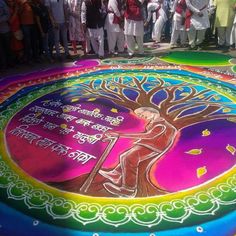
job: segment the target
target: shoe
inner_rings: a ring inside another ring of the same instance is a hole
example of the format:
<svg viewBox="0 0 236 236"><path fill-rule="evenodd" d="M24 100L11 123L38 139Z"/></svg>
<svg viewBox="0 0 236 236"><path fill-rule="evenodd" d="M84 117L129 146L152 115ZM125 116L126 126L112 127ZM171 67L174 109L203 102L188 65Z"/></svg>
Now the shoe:
<svg viewBox="0 0 236 236"><path fill-rule="evenodd" d="M191 46L191 45L187 48L190 50L197 50L197 46Z"/></svg>
<svg viewBox="0 0 236 236"><path fill-rule="evenodd" d="M230 46L229 48L229 46L225 46L223 50L221 51L224 53L230 52L229 51Z"/></svg>
<svg viewBox="0 0 236 236"><path fill-rule="evenodd" d="M128 55L128 59L129 59L133 58L133 54L129 53Z"/></svg>
<svg viewBox="0 0 236 236"><path fill-rule="evenodd" d="M104 183L103 185L106 190L110 193L117 196L121 197L125 197L134 198L136 195L137 191L134 189L126 187L121 186L117 186L111 183Z"/></svg>
<svg viewBox="0 0 236 236"><path fill-rule="evenodd" d="M63 62L64 61L62 57L61 56L57 56L56 59L57 62Z"/></svg>
<svg viewBox="0 0 236 236"><path fill-rule="evenodd" d="M73 59L71 55L69 53L67 56L66 54L66 59Z"/></svg>
<svg viewBox="0 0 236 236"><path fill-rule="evenodd" d="M177 45L175 44L171 44L170 46L170 50L171 49L177 48Z"/></svg>
<svg viewBox="0 0 236 236"><path fill-rule="evenodd" d="M121 180L121 174L115 170L111 171L109 171L99 170L99 174L101 175L115 184L119 184Z"/></svg>

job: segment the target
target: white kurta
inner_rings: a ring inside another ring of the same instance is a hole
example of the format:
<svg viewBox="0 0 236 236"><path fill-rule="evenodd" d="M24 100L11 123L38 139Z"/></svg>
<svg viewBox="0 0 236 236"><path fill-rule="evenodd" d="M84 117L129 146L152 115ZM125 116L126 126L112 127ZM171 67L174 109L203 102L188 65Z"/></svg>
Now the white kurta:
<svg viewBox="0 0 236 236"><path fill-rule="evenodd" d="M176 11L177 4L178 4L180 0L175 0L175 1L171 10L171 11L174 15L173 16L173 26L172 24L173 29L178 30L185 30L185 25L183 24L183 20L185 17L185 13L187 12L183 11L182 14L180 14L177 12Z"/></svg>
<svg viewBox="0 0 236 236"><path fill-rule="evenodd" d="M144 24L143 20L139 21L132 20L128 19L125 18L124 25L124 33L125 35L138 36L142 36L143 38L144 30ZM142 4L143 4L144 0L137 0Z"/></svg>
<svg viewBox="0 0 236 236"><path fill-rule="evenodd" d="M69 16L69 34L70 40L74 40L83 41L85 40L85 38L81 22L81 18L80 14L81 10L81 0L68 0L67 3L68 9L67 9Z"/></svg>
<svg viewBox="0 0 236 236"><path fill-rule="evenodd" d="M124 31L120 28L119 24L114 24L113 22L114 18L114 14L119 17L121 16L121 12L119 11L118 6L117 0L109 0L108 5L108 11L114 12L112 13L108 13L106 18L105 25L105 29L106 29L111 32L119 32Z"/></svg>
<svg viewBox="0 0 236 236"><path fill-rule="evenodd" d="M147 22L149 22L153 13L154 17L154 24L152 34L152 39L158 42L160 42L162 30L165 23L167 19L166 13L165 12L163 8L163 5L157 2L150 2L149 4L148 2L147 9L148 13ZM158 9L158 13L156 12Z"/></svg>
<svg viewBox="0 0 236 236"><path fill-rule="evenodd" d="M114 13L117 17L121 17L121 14L123 14L119 11L118 6L117 0L109 0L108 5L108 9L109 13L107 15L105 25L105 29L107 30L107 34L109 51L110 53L114 53L116 45L117 45L118 49L118 52L123 52L124 50L124 33L119 24L115 24L113 23L114 17Z"/></svg>
<svg viewBox="0 0 236 236"><path fill-rule="evenodd" d="M235 45L235 49L236 47L236 15L235 15L232 29L231 33L230 42L231 46L233 44L235 44L234 47Z"/></svg>
<svg viewBox="0 0 236 236"><path fill-rule="evenodd" d="M210 26L209 18L208 14L208 10L209 0L186 0L186 3L188 7L193 13L191 17L191 25L197 30L203 30L209 28ZM203 16L198 16L198 13L202 12Z"/></svg>
<svg viewBox="0 0 236 236"><path fill-rule="evenodd" d="M173 14L172 30L171 39L171 43L170 41L171 46L176 46L177 44L178 39L180 36L181 44L182 45L186 44L186 40L187 36L186 33L185 24L183 24L183 20L185 19L186 12L184 11L180 14L177 12L176 11L177 4L178 4L180 0L175 0L173 5L171 11L174 15Z"/></svg>

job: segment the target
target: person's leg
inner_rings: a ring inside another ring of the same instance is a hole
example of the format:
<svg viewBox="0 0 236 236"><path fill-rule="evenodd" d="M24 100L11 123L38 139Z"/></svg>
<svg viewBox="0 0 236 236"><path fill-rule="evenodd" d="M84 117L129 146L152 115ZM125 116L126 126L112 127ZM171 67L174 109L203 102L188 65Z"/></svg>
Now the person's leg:
<svg viewBox="0 0 236 236"><path fill-rule="evenodd" d="M176 24L175 20L173 23L172 33L171 36L170 47L174 47L177 46L177 42L180 34L180 30L177 30L175 26Z"/></svg>
<svg viewBox="0 0 236 236"><path fill-rule="evenodd" d="M117 44L118 52L120 53L124 52L124 48L125 40L124 33L122 32L118 32L116 33L117 35Z"/></svg>
<svg viewBox="0 0 236 236"><path fill-rule="evenodd" d="M75 55L76 53L77 55L77 44L76 40L72 40L71 43L72 43L72 47Z"/></svg>
<svg viewBox="0 0 236 236"><path fill-rule="evenodd" d="M1 54L0 59L0 69L6 69L7 65L7 58L4 45L4 34L0 33L0 56Z"/></svg>
<svg viewBox="0 0 236 236"><path fill-rule="evenodd" d="M133 56L135 51L135 39L133 35L125 35L126 39L126 42L129 56Z"/></svg>
<svg viewBox="0 0 236 236"><path fill-rule="evenodd" d="M133 189L137 188L138 172L139 163L150 158L156 156L156 153L149 149L138 145L131 148L131 149L120 156L120 161L122 172L122 186L127 187Z"/></svg>
<svg viewBox="0 0 236 236"><path fill-rule="evenodd" d="M157 20L155 25L156 27L155 33L156 32L155 38L156 42L159 42L157 43L161 42L161 39L163 27L165 22L163 18L160 16Z"/></svg>
<svg viewBox="0 0 236 236"><path fill-rule="evenodd" d="M38 62L39 58L40 49L39 46L40 48L39 38L40 38L38 30L36 26L36 25L32 24L34 25L30 25L30 36L31 38L32 52L34 60Z"/></svg>
<svg viewBox="0 0 236 236"><path fill-rule="evenodd" d="M98 42L98 56L100 57L104 57L104 32L103 27L102 27L98 29L97 34L98 32L98 38L97 36Z"/></svg>
<svg viewBox="0 0 236 236"><path fill-rule="evenodd" d="M224 46L225 44L225 40L226 28L224 27L219 27L217 28L218 38L218 45L220 46Z"/></svg>
<svg viewBox="0 0 236 236"><path fill-rule="evenodd" d="M49 34L47 33L45 33L43 39L43 48L45 55L50 62L52 62L52 60L49 49Z"/></svg>
<svg viewBox="0 0 236 236"><path fill-rule="evenodd" d="M225 41L226 41L225 45L228 47L231 45L230 40L231 33L232 29L232 27L228 27L226 28L225 37Z"/></svg>
<svg viewBox="0 0 236 236"><path fill-rule="evenodd" d="M23 36L24 52L24 57L26 61L26 62L30 62L30 61L32 57L32 47L31 43L30 26L28 25L22 25L21 27L23 34L24 38Z"/></svg>
<svg viewBox="0 0 236 236"><path fill-rule="evenodd" d="M193 48L196 46L196 33L197 35L196 29L192 26L191 26L188 32L189 45L192 49Z"/></svg>
<svg viewBox="0 0 236 236"><path fill-rule="evenodd" d="M185 30L181 30L179 31L180 33L180 38L181 46L185 46L187 41L187 34Z"/></svg>
<svg viewBox="0 0 236 236"><path fill-rule="evenodd" d="M198 46L202 44L205 38L205 35L206 29L202 30L198 30L197 33L196 45Z"/></svg>
<svg viewBox="0 0 236 236"><path fill-rule="evenodd" d="M13 64L13 54L11 48L11 33L9 32L2 34L3 38L2 37L3 47L5 52L6 58L6 62L7 66L13 66L14 62Z"/></svg>
<svg viewBox="0 0 236 236"><path fill-rule="evenodd" d="M61 24L60 25L60 30L62 38L63 46L65 51L65 55L68 56L69 56L68 40L67 37L67 28L65 23Z"/></svg>
<svg viewBox="0 0 236 236"><path fill-rule="evenodd" d="M50 57L53 58L53 53L54 43L55 45L54 40L54 33L53 28L50 28L48 32L48 43L49 49Z"/></svg>
<svg viewBox="0 0 236 236"><path fill-rule="evenodd" d="M60 35L59 26L58 28L54 28L53 32L54 30L54 40L56 52L56 57L59 58L60 58Z"/></svg>
<svg viewBox="0 0 236 236"><path fill-rule="evenodd" d="M144 53L143 42L143 36L136 36L136 41L138 46L138 50L139 54L143 54Z"/></svg>
<svg viewBox="0 0 236 236"><path fill-rule="evenodd" d="M116 32L112 32L108 30L107 31L107 35L108 43L109 53L113 54L115 52L116 38Z"/></svg>
<svg viewBox="0 0 236 236"><path fill-rule="evenodd" d="M89 31L89 37L93 50L95 54L99 54L98 53L99 48L97 38L95 36L97 35L96 31L98 30L96 29L88 29Z"/></svg>

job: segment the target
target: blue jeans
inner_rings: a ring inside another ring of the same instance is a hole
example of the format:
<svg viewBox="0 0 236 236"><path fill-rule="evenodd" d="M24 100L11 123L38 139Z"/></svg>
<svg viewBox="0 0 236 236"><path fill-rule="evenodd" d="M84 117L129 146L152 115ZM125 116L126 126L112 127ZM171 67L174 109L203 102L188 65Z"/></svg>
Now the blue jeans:
<svg viewBox="0 0 236 236"><path fill-rule="evenodd" d="M11 37L11 33L9 32L5 33L0 33L0 68L6 68L7 66L11 66L13 63L13 54L10 47Z"/></svg>
<svg viewBox="0 0 236 236"><path fill-rule="evenodd" d="M39 56L39 46L38 34L36 26L33 24L31 25L21 25L22 31L23 31L24 39L23 37L24 49L24 56L27 61L30 61L32 58L37 59Z"/></svg>
<svg viewBox="0 0 236 236"><path fill-rule="evenodd" d="M60 55L60 51L59 47L60 43L60 36L62 37L62 41L66 56L67 55L69 55L68 43L67 36L67 28L65 23L61 23L60 25L59 23L57 28L54 28L54 39L56 51L56 56L59 57Z"/></svg>

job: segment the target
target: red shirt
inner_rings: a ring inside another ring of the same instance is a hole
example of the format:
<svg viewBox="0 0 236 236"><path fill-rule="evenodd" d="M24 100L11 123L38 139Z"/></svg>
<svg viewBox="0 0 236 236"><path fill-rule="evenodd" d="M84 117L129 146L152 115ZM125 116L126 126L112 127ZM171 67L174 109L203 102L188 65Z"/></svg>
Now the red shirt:
<svg viewBox="0 0 236 236"><path fill-rule="evenodd" d="M127 6L126 4L125 18L130 20L141 21L143 20L143 17L141 7L141 3L137 0L126 0L126 1Z"/></svg>

